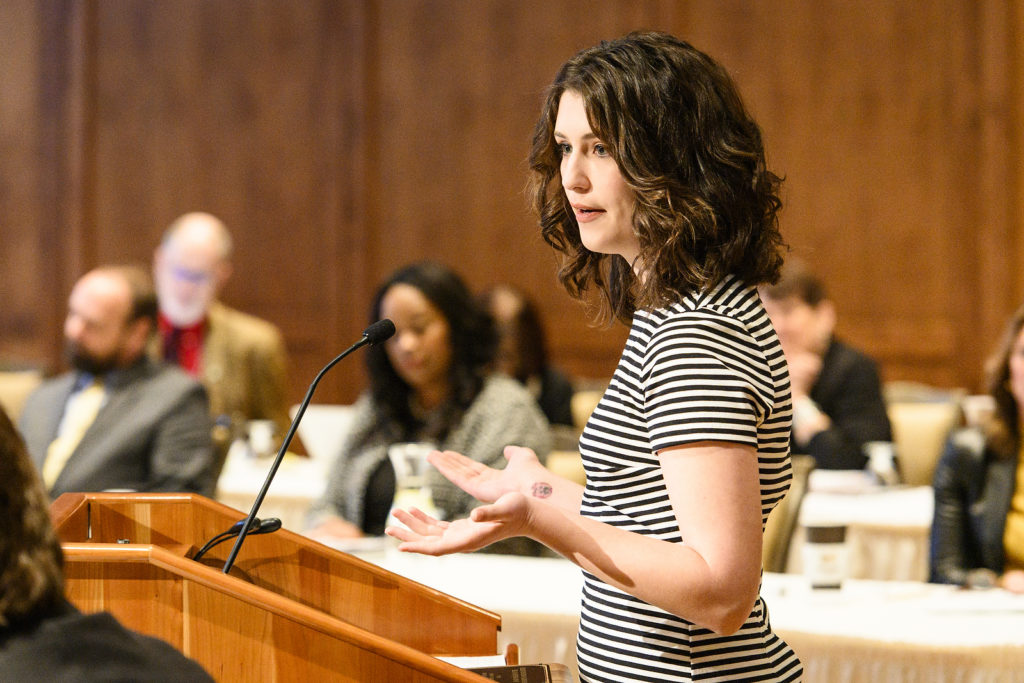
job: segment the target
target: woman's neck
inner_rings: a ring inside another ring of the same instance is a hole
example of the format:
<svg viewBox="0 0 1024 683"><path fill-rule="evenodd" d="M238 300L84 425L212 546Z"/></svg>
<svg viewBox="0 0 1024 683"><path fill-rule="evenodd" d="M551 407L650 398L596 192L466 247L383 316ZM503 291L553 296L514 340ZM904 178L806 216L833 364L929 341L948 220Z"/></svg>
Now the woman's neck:
<svg viewBox="0 0 1024 683"><path fill-rule="evenodd" d="M432 411L444 403L447 398L449 393L446 383L439 383L417 389L413 395L413 399L415 406L425 412Z"/></svg>

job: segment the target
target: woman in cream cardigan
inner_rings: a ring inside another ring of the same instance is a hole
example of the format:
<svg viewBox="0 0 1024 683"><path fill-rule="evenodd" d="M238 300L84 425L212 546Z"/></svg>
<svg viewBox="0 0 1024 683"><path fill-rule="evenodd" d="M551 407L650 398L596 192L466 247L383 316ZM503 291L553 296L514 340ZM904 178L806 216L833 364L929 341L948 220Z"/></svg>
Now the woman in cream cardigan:
<svg viewBox="0 0 1024 683"><path fill-rule="evenodd" d="M489 315L480 308L459 276L442 264L427 262L403 267L386 280L379 289L371 309L371 322L388 317L396 324L396 334L384 344L367 349L370 388L357 400L352 428L331 471L325 494L312 506L309 536L325 540L383 534L396 489L396 475L388 456L388 448L396 443L421 442L446 450L456 450L491 467L503 467L505 446L527 444L545 455L550 449L549 426L531 394L516 381L488 372L496 347L495 327ZM427 475L435 507L445 518L463 517L479 503L430 467ZM516 538L497 551L531 553L538 546Z"/></svg>

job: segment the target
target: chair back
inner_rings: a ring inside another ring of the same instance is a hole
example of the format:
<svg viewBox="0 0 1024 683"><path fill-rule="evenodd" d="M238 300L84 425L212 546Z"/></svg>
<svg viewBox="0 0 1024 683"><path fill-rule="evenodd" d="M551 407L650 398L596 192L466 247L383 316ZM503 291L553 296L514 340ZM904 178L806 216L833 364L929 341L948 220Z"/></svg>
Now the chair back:
<svg viewBox="0 0 1024 683"><path fill-rule="evenodd" d="M592 412L593 412L603 395L603 390L597 390L586 389L576 391L573 395L571 401L571 409L574 426L581 433Z"/></svg>
<svg viewBox="0 0 1024 683"><path fill-rule="evenodd" d="M43 374L37 370L13 370L11 371L0 371L0 404L15 425L17 424L25 401L30 393L43 381Z"/></svg>
<svg viewBox="0 0 1024 683"><path fill-rule="evenodd" d="M937 463L949 434L961 423L961 409L958 401L948 400L933 402L895 402L888 405L887 410L892 428L898 466L903 483L913 486L930 486Z"/></svg>
<svg viewBox="0 0 1024 683"><path fill-rule="evenodd" d="M762 557L764 571L781 573L786 571L791 540L797 525L801 503L808 487L808 479L815 466L815 459L809 455L791 455L791 461L793 474L790 488L786 496L777 504L768 517L763 536Z"/></svg>
<svg viewBox="0 0 1024 683"><path fill-rule="evenodd" d="M555 450L548 454L545 464L546 468L554 474L569 480L585 486L586 482L586 476L578 450Z"/></svg>

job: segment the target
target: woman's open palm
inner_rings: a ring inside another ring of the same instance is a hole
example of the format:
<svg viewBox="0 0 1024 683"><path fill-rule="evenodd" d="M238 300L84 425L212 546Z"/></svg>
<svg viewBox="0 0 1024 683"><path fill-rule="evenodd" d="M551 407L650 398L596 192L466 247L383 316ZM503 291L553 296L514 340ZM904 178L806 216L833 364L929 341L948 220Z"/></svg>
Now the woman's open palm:
<svg viewBox="0 0 1024 683"><path fill-rule="evenodd" d="M456 452L450 451L435 451L428 455L428 461L454 484L481 502L492 503L498 500L505 493L522 491L524 482L531 481L536 478L538 471L543 473L544 469L533 450L521 447L510 446L505 448L504 454L508 462L504 469L495 469Z"/></svg>
<svg viewBox="0 0 1024 683"><path fill-rule="evenodd" d="M438 520L415 508L410 511L398 510L393 511L394 516L407 527L388 527L387 534L402 541L398 549L407 552L414 552L429 555L440 555L474 551L501 540L522 534L529 515L529 500L520 493L508 493L493 504L474 509L469 517L449 522Z"/></svg>

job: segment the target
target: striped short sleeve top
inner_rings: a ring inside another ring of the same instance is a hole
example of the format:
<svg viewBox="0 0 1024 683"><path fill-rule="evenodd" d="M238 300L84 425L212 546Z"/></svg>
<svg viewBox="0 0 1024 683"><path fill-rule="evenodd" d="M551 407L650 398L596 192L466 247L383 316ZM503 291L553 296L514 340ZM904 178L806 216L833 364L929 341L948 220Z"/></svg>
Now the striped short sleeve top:
<svg viewBox="0 0 1024 683"><path fill-rule="evenodd" d="M683 542L670 505L657 454L658 450L700 441L730 442L756 447L759 462L762 523L788 489L791 477L788 446L792 411L788 375L781 347L755 289L730 278L711 290L693 294L666 308L635 313L629 338L611 382L587 424L579 443L587 478L581 513L609 524L672 542ZM742 629L723 637L631 596L584 572L584 588L578 646L581 681L797 681L802 673L799 661L787 644L772 633L765 606L760 596Z"/></svg>

